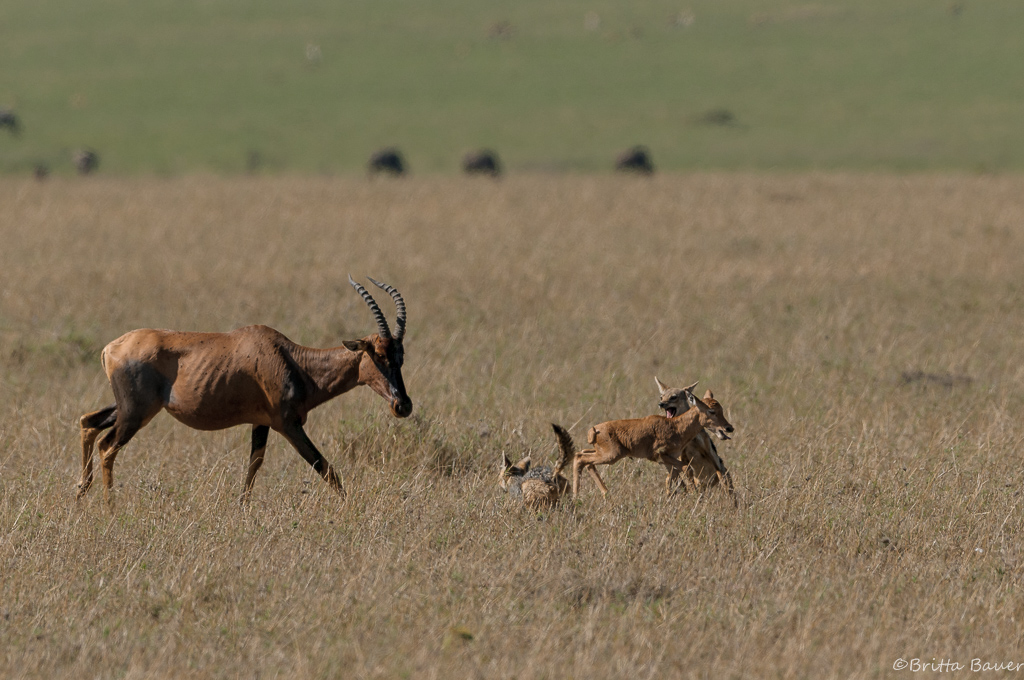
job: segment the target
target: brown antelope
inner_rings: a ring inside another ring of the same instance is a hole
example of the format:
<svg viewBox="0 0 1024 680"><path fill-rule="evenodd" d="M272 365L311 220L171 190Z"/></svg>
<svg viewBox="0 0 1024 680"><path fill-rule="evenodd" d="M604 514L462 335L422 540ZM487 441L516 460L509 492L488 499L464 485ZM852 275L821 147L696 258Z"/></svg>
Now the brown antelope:
<svg viewBox="0 0 1024 680"><path fill-rule="evenodd" d="M546 466L532 467L531 457L526 457L515 464L503 453L499 482L499 486L504 489L514 498L519 498L526 507L537 509L556 505L569 486L569 482L560 474L566 465L572 462L574 455L574 447L570 436L566 430L557 424L551 424L559 444L560 455L553 469Z"/></svg>
<svg viewBox="0 0 1024 680"><path fill-rule="evenodd" d="M658 462L665 466L669 474L666 480L666 491L671 492L671 481L685 466L681 459L686 445L704 428L711 429L720 439L727 439L726 432L732 432L733 428L724 418L697 399L692 393L695 383L683 390L690 409L681 415L673 418L657 415L648 416L644 418L609 421L592 427L588 433L588 443L595 447L577 453L573 465L573 495L577 495L580 469L589 466L610 465L625 457L630 457ZM609 491L597 475L594 479L605 496Z"/></svg>
<svg viewBox="0 0 1024 680"><path fill-rule="evenodd" d="M198 430L216 430L243 424L252 425L251 451L241 501L248 502L256 473L263 463L269 429L279 432L335 491L343 492L336 472L303 431L308 413L315 407L360 385L366 385L388 401L394 417L405 418L413 410L401 374L406 317L405 300L392 286L369 279L393 298L397 310L396 333L392 334L383 313L368 291L349 276L349 281L370 308L379 332L329 349L308 348L295 343L276 330L260 325L243 327L228 333L205 333L147 329L134 330L109 343L102 351L101 362L114 394L115 404L80 417L83 471L77 495L81 499L91 486L93 445L102 430L112 428L99 442L100 464L108 503L113 483L113 467L116 454L163 408L183 424Z"/></svg>
<svg viewBox="0 0 1024 680"><path fill-rule="evenodd" d="M685 490L687 476L698 492L708 489L721 482L732 496L735 504L737 500L731 475L718 453L715 444L706 431L702 430L685 448L682 461L686 467L684 476L680 483ZM666 413L667 417L673 418L689 409L683 388L668 388L655 376L660 395L659 405ZM711 390L707 390L701 401L725 420L723 407L714 397ZM678 472L673 469L669 482L670 486L674 482Z"/></svg>

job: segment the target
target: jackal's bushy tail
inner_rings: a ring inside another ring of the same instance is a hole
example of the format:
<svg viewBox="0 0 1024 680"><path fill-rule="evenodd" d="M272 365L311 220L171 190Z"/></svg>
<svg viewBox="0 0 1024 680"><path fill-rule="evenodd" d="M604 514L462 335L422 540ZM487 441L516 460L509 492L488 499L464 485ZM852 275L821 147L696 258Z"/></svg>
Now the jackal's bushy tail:
<svg viewBox="0 0 1024 680"><path fill-rule="evenodd" d="M557 478L565 466L571 466L575 456L575 447L572 438L564 428L557 424L552 423L552 427L558 441L560 454L553 472L553 478Z"/></svg>

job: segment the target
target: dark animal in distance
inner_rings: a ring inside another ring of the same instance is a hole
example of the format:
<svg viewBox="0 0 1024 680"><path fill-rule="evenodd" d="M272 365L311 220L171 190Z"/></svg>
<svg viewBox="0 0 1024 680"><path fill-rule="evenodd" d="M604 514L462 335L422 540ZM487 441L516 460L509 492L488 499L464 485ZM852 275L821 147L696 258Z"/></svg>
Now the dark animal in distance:
<svg viewBox="0 0 1024 680"><path fill-rule="evenodd" d="M649 151L643 146L637 145L619 154L616 159L615 164L616 171L631 172L635 172L641 174L650 174L654 172L654 168Z"/></svg>
<svg viewBox="0 0 1024 680"><path fill-rule="evenodd" d="M368 162L367 171L372 176L381 172L397 176L403 175L406 171L406 165L402 155L398 149L393 147L388 147L377 151L372 154Z"/></svg>
<svg viewBox="0 0 1024 680"><path fill-rule="evenodd" d="M93 446L101 431L111 428L98 443L106 499L110 503L115 457L136 433L164 409L186 426L201 430L217 430L244 424L252 425L251 450L241 501L248 502L256 473L263 463L269 429L279 432L335 491L343 492L337 474L303 430L309 412L321 404L364 384L388 401L393 415L402 419L413 410L402 379L406 317L405 301L395 287L369 279L393 298L397 310L396 331L393 335L381 310L368 291L349 277L349 282L366 302L377 324L379 332L329 349L308 348L295 343L268 326L247 326L228 333L204 333L146 329L134 330L109 343L102 351L101 362L114 394L115 404L81 416L82 474L77 496L82 499L92 483Z"/></svg>
<svg viewBox="0 0 1024 680"><path fill-rule="evenodd" d="M4 108L0 108L0 128L6 128L13 134L17 134L20 129L18 118L12 110Z"/></svg>
<svg viewBox="0 0 1024 680"><path fill-rule="evenodd" d="M720 108L716 108L707 111L699 115L694 119L697 124L716 126L737 126L737 119L734 113L728 109Z"/></svg>
<svg viewBox="0 0 1024 680"><path fill-rule="evenodd" d="M463 171L467 174L484 174L496 177L501 174L501 165L497 155L494 151L487 149L476 150L465 154L462 160Z"/></svg>
<svg viewBox="0 0 1024 680"><path fill-rule="evenodd" d="M72 160L74 165L79 174L85 175L91 173L97 169L99 164L99 155L94 151L89 149L77 150L73 155Z"/></svg>

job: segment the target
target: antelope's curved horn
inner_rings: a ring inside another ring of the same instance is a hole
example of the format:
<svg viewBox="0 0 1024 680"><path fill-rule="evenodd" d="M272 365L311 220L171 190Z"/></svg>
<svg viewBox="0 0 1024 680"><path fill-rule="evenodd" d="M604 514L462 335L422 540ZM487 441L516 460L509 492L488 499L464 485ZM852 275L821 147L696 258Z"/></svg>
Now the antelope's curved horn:
<svg viewBox="0 0 1024 680"><path fill-rule="evenodd" d="M405 333L406 319L406 309L404 300L397 289L385 283L379 282L367 276L369 281L389 294L394 301L397 311L395 340L402 340Z"/></svg>
<svg viewBox="0 0 1024 680"><path fill-rule="evenodd" d="M391 333L384 315L376 302L368 291L361 285L351 278L350 273L348 277L350 283L364 300L369 307L377 323L380 337L384 339L391 338Z"/></svg>

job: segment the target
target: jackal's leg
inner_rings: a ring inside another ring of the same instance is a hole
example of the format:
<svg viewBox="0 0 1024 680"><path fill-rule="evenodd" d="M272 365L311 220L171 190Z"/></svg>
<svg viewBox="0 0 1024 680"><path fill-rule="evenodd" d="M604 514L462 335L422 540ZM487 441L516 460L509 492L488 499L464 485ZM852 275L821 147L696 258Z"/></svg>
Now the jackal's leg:
<svg viewBox="0 0 1024 680"><path fill-rule="evenodd" d="M340 481L333 467L327 461L308 437L300 424L285 425L281 432L305 460L320 474L330 487L340 494L344 494Z"/></svg>
<svg viewBox="0 0 1024 680"><path fill-rule="evenodd" d="M733 499L735 509L739 507L737 494L736 494L730 472L727 469L724 473L718 472L719 477L722 481L722 485L726 488Z"/></svg>
<svg viewBox="0 0 1024 680"><path fill-rule="evenodd" d="M80 420L82 451L82 474L78 487L77 498L82 498L90 488L93 479L92 468L93 453L95 441L101 432L115 424L117 415L116 404L82 416Z"/></svg>
<svg viewBox="0 0 1024 680"><path fill-rule="evenodd" d="M246 476L240 501L244 505L248 503L254 483L254 479L257 472L263 464L265 451L269 432L269 426L253 425L252 432L251 453Z"/></svg>

